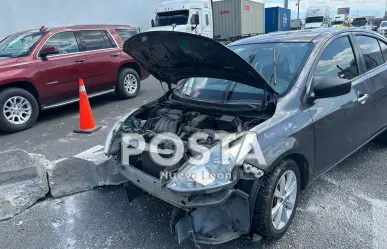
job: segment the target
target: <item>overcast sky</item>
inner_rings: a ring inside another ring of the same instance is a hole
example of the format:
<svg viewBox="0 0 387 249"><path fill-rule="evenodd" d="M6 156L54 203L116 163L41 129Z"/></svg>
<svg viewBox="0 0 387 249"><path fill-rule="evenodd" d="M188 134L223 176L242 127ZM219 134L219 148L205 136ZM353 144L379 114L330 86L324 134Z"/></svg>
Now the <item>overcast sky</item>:
<svg viewBox="0 0 387 249"><path fill-rule="evenodd" d="M304 15L300 15L300 17L304 17L307 8L313 6L330 6L332 12L336 12L337 8L344 7L350 7L351 11L350 16L363 15L370 15L374 16L379 15L384 15L386 4L386 0L300 0L300 12ZM283 6L284 1L280 0L265 0L266 7L279 6ZM293 12L297 11L296 4L298 0L289 0L289 8L291 8Z"/></svg>

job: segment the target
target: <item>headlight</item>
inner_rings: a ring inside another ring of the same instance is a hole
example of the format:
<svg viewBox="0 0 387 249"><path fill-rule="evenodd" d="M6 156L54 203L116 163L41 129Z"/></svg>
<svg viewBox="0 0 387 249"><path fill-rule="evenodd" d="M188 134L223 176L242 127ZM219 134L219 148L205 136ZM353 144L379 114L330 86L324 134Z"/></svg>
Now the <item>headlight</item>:
<svg viewBox="0 0 387 249"><path fill-rule="evenodd" d="M104 148L104 153L108 156L109 156L113 153L110 152L120 149L118 147L120 140L116 139L115 135L116 137L117 132L119 132L125 120L136 111L139 109L136 109L134 110L119 120L113 127L110 131L107 137ZM115 150L112 149L116 148L115 149Z"/></svg>
<svg viewBox="0 0 387 249"><path fill-rule="evenodd" d="M219 145L210 151L210 159L207 164L199 165L194 165L187 162L182 168L182 170L178 172L168 184L167 187L172 190L178 192L194 192L210 190L219 189L232 183L231 175L234 168L236 164L234 157L230 154L223 157Z"/></svg>

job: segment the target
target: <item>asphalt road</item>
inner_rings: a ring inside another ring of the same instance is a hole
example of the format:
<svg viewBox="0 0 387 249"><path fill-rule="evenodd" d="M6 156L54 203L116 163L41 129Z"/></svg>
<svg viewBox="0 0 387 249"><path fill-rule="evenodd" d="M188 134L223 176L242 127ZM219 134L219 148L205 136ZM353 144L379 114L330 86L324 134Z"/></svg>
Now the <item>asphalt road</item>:
<svg viewBox="0 0 387 249"><path fill-rule="evenodd" d="M196 248L190 241L178 246L169 229L169 220L172 207L153 197L143 197L129 204L121 187L106 187L58 199L49 198L39 202L29 209L14 218L0 223L0 248L8 249L25 248L35 249L48 248L58 249L109 248L113 249L124 248ZM298 248L302 249L319 248L323 249L334 248L366 248L383 249L387 248L387 146L372 143L323 176L302 193L296 216L289 230L282 239L271 243L255 240L246 236L220 246L205 246L201 248L223 248L227 249L244 248ZM138 98L119 102L114 95L101 97L92 101L95 116L98 123L107 127L103 130L91 135L76 135L71 132L77 125L77 105L70 106L43 113L37 125L31 130L11 135L0 135L1 144L0 151L12 148L22 148L30 152L45 154L49 159L53 159L71 156L96 145L103 144L108 129L123 115L130 110L161 95L162 91L157 82L149 78L143 85L142 92Z"/></svg>
<svg viewBox="0 0 387 249"><path fill-rule="evenodd" d="M54 160L72 156L97 145L103 145L108 132L117 121L131 110L140 106L161 96L164 92L161 87L159 82L151 77L142 82L140 94L135 98L127 100L120 100L114 93L90 99L93 112L97 125L103 126L103 129L91 135L77 134L73 133L73 130L79 128L79 109L78 104L74 104L42 112L36 125L31 129L14 134L0 134L0 151L2 151L19 148L31 153L36 153L45 155L50 160Z"/></svg>

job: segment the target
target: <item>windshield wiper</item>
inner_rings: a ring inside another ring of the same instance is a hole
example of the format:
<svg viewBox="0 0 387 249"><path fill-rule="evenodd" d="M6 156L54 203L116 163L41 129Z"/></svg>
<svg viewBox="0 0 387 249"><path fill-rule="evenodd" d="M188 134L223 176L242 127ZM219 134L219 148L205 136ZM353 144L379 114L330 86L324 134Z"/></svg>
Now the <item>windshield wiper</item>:
<svg viewBox="0 0 387 249"><path fill-rule="evenodd" d="M277 83L277 75L276 68L277 70L276 54L276 48L274 48L273 51L273 73L271 77L270 78L270 83L271 83L273 79L274 79L274 80L273 84L276 85Z"/></svg>
<svg viewBox="0 0 387 249"><path fill-rule="evenodd" d="M262 49L258 49L255 53L250 54L248 58L249 60L248 59L249 64L252 64L253 63L256 56L261 50Z"/></svg>

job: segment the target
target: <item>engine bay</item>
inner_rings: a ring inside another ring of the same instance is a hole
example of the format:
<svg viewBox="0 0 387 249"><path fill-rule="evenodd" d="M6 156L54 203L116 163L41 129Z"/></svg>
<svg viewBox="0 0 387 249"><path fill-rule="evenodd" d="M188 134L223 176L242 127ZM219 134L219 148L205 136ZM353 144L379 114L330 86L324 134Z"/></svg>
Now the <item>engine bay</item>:
<svg viewBox="0 0 387 249"><path fill-rule="evenodd" d="M198 110L194 110L190 108L173 105L164 102L144 109L128 119L122 129L125 133L136 133L142 135L146 142L150 142L152 138L161 133L167 132L175 134L184 142L188 141L189 137L195 133L200 132L207 134L208 136L207 140L198 141L198 143L207 147L211 147L218 141L215 136L216 133L235 133L247 131L263 122L272 116L266 112L256 112L252 114L243 116L232 113L223 114L220 112L216 115L208 111ZM173 143L167 141L159 145L161 148L174 150Z"/></svg>

